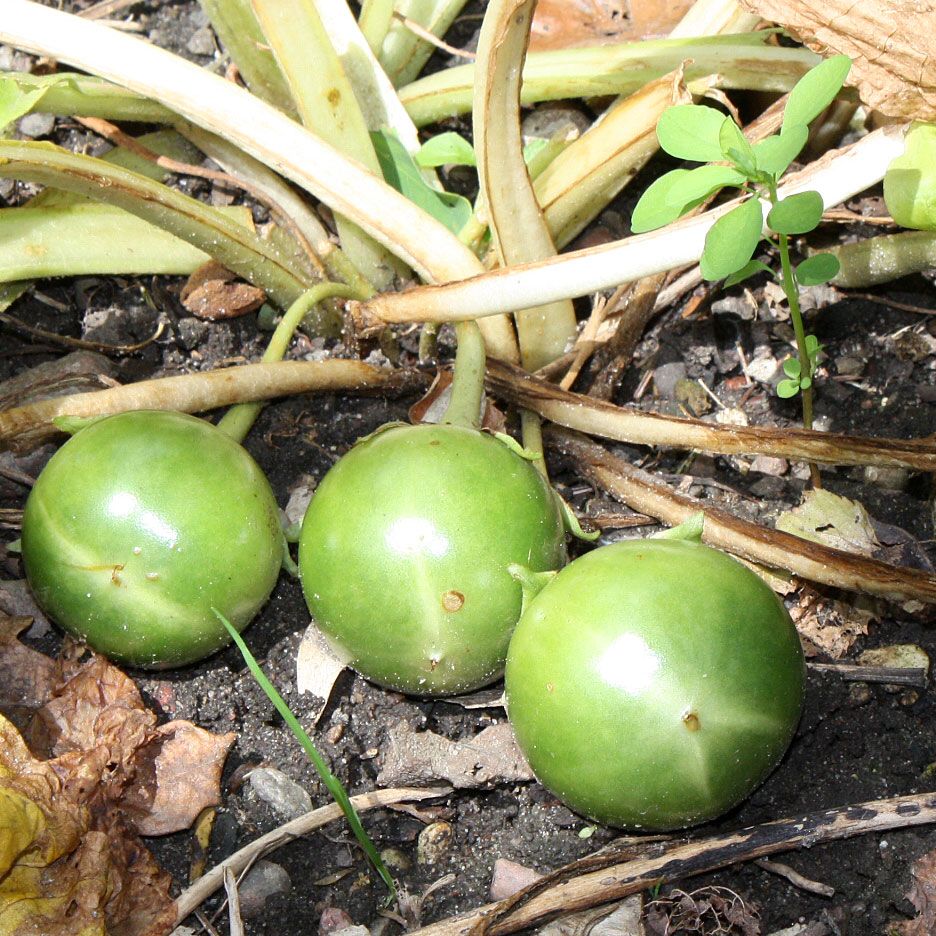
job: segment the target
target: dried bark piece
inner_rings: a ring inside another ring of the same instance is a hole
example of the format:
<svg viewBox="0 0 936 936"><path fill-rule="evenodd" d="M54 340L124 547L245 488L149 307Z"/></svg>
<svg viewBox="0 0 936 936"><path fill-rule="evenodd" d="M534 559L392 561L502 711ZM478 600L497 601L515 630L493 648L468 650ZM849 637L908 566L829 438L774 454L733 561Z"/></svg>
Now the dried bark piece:
<svg viewBox="0 0 936 936"><path fill-rule="evenodd" d="M936 35L932 28L936 5L930 0L900 0L893 2L877 0L740 0L745 7L789 29L808 47L823 54L844 53L854 60L848 83L856 86L863 103L890 117L936 120Z"/></svg>
<svg viewBox="0 0 936 936"><path fill-rule="evenodd" d="M180 298L185 308L197 317L213 321L243 316L259 308L266 299L265 291L238 279L236 275L215 261L208 261L192 273L182 290Z"/></svg>
<svg viewBox="0 0 936 936"><path fill-rule="evenodd" d="M383 786L444 779L457 788L488 788L500 783L531 780L534 776L517 744L509 723L503 722L484 729L471 740L453 741L430 731L418 732L404 722L391 728L377 783Z"/></svg>

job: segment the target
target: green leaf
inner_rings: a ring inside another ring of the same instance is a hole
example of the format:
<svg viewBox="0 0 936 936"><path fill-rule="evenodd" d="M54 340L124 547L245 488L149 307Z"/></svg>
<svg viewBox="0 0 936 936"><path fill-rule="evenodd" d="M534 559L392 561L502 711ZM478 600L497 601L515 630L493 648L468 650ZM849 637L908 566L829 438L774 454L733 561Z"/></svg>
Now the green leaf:
<svg viewBox="0 0 936 936"><path fill-rule="evenodd" d="M761 239L763 220L761 204L757 198L750 198L716 221L706 236L701 262L702 275L707 280L717 280L740 271L751 259Z"/></svg>
<svg viewBox="0 0 936 936"><path fill-rule="evenodd" d="M0 80L0 132L4 131L13 122L31 111L34 107L45 94L49 87L47 83L37 88L23 88L15 78L5 77Z"/></svg>
<svg viewBox="0 0 936 936"><path fill-rule="evenodd" d="M814 255L802 261L795 269L795 275L798 283L802 286L813 286L822 284L830 281L838 274L840 267L839 259L831 253L822 252Z"/></svg>
<svg viewBox="0 0 936 936"><path fill-rule="evenodd" d="M457 234L472 216L472 206L464 197L432 188L424 179L416 163L393 133L381 130L370 134L383 176L387 183Z"/></svg>
<svg viewBox="0 0 936 936"><path fill-rule="evenodd" d="M669 196L671 189L683 178L690 174L691 170L678 169L668 172L653 182L643 193L634 208L631 219L631 229L633 233L641 233L657 229L678 219L684 211L680 206L671 202Z"/></svg>
<svg viewBox="0 0 936 936"><path fill-rule="evenodd" d="M720 161L723 157L719 139L719 131L726 118L721 112L708 106L690 104L672 106L663 112L657 124L657 135L661 146L667 153L678 158L701 162Z"/></svg>
<svg viewBox="0 0 936 936"><path fill-rule="evenodd" d="M766 272L776 278L774 271L766 264L758 260L752 259L743 267L735 273L727 277L723 283L726 288L737 284L759 272Z"/></svg>
<svg viewBox="0 0 936 936"><path fill-rule="evenodd" d="M805 336L805 346L808 354L814 359L822 347L818 339L815 335L810 334Z"/></svg>
<svg viewBox="0 0 936 936"><path fill-rule="evenodd" d="M788 357L783 363L783 371L790 379L798 380L801 374L801 364L797 357Z"/></svg>
<svg viewBox="0 0 936 936"><path fill-rule="evenodd" d="M419 166L426 167L435 167L443 165L455 165L476 166L476 158L473 148L469 142L458 133L450 131L434 136L424 143L416 153L414 159Z"/></svg>
<svg viewBox="0 0 936 936"><path fill-rule="evenodd" d="M804 376L800 378L799 385L802 390L806 390L811 387L813 382L811 377Z"/></svg>
<svg viewBox="0 0 936 936"><path fill-rule="evenodd" d="M777 202L768 213L767 224L769 228L779 234L792 235L806 233L815 229L821 220L823 205L822 197L816 191L808 191L789 196Z"/></svg>
<svg viewBox="0 0 936 936"><path fill-rule="evenodd" d="M781 133L789 127L798 124L807 125L831 103L841 89L851 66L851 59L844 55L837 55L823 61L806 73L797 83L791 91L784 113L781 129Z"/></svg>
<svg viewBox="0 0 936 936"><path fill-rule="evenodd" d="M711 194L726 185L741 187L745 182L747 177L733 167L721 165L704 165L691 170L674 181L666 196L667 201L675 207L681 207L681 213L699 203Z"/></svg>
<svg viewBox="0 0 936 936"><path fill-rule="evenodd" d="M773 135L753 145L754 156L757 169L778 179L801 151L808 138L808 127L804 124L794 124L784 129L781 133Z"/></svg>
<svg viewBox="0 0 936 936"><path fill-rule="evenodd" d="M756 170L754 151L751 145L735 122L730 118L725 118L719 131L719 140L722 156L736 165L739 170L749 178L755 174Z"/></svg>
<svg viewBox="0 0 936 936"><path fill-rule="evenodd" d="M799 380L786 379L780 381L777 386L777 393L780 398L791 398L797 395L800 389L800 385Z"/></svg>

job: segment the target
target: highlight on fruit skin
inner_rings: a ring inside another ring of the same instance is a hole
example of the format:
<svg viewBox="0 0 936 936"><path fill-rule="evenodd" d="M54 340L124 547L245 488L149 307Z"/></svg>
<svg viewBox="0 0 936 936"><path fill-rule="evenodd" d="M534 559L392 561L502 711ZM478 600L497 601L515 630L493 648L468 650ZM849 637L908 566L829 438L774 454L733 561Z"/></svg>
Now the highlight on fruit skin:
<svg viewBox="0 0 936 936"><path fill-rule="evenodd" d="M604 546L573 561L528 602L512 638L506 669L507 710L519 743L539 781L572 809L600 823L634 830L667 831L714 819L742 801L765 779L783 757L800 719L805 673L803 654L794 625L780 600L757 575L727 555L694 541L650 538Z"/></svg>
<svg viewBox="0 0 936 936"><path fill-rule="evenodd" d="M186 665L206 657L228 643L230 638L211 609L218 608L240 631L267 601L277 579L283 556L283 537L276 500L265 476L245 449L208 422L177 412L139 411L102 418L81 429L56 452L40 475L28 499L23 518L22 547L27 579L40 607L65 630L117 662L138 667L157 669Z"/></svg>
<svg viewBox="0 0 936 936"><path fill-rule="evenodd" d="M532 463L489 434L461 425L390 426L359 442L323 478L304 517L299 549L300 580L313 619L339 656L367 678L383 686L417 695L445 695L468 691L490 683L502 673L510 635L521 611L521 588L507 570L511 563L524 562L538 570L557 569L565 560L563 513L557 496Z"/></svg>

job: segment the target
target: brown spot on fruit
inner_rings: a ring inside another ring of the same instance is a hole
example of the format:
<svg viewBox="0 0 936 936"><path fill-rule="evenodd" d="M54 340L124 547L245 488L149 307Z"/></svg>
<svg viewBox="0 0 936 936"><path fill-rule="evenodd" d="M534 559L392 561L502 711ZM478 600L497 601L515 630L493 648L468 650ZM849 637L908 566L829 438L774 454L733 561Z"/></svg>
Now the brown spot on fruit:
<svg viewBox="0 0 936 936"><path fill-rule="evenodd" d="M444 593L441 600L442 606L445 611L452 613L459 611L465 603L465 596L461 593L455 590L451 590Z"/></svg>
<svg viewBox="0 0 936 936"><path fill-rule="evenodd" d="M682 716L683 723L688 731L692 732L696 732L701 728L700 720L697 714L691 710L687 710Z"/></svg>

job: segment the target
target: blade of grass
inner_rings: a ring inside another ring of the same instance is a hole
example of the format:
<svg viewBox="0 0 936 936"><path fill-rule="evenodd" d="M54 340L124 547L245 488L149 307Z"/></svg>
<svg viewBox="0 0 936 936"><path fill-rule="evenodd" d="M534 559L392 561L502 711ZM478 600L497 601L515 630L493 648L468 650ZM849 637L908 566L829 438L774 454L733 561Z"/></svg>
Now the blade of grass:
<svg viewBox="0 0 936 936"><path fill-rule="evenodd" d="M0 140L0 176L33 182L73 192L125 210L191 243L249 281L266 290L273 302L285 308L311 284L298 264L281 256L266 242L227 214L145 177L97 159L68 152L50 144Z"/></svg>
<svg viewBox="0 0 936 936"><path fill-rule="evenodd" d="M396 885L372 841L365 831L344 787L331 771L311 740L282 697L266 676L248 648L242 637L220 612L213 609L215 614L227 630L240 651L251 673L271 701L306 753L332 797L341 808L356 838L370 861L389 891L390 900L396 900Z"/></svg>
<svg viewBox="0 0 936 936"><path fill-rule="evenodd" d="M527 47L535 0L490 0L480 34L474 93L473 127L481 196L484 200L494 241L502 266L544 259L556 255L555 247L535 196L524 159L520 117L520 75ZM576 318L571 301L564 299L541 306L516 311L516 317L521 361L527 370L536 370L562 354L576 333Z"/></svg>
<svg viewBox="0 0 936 936"><path fill-rule="evenodd" d="M633 93L650 81L675 70L686 60L686 81L695 80L714 73L719 76L719 87L781 92L788 91L805 72L819 61L819 57L807 49L763 45L762 33L752 36L723 36L698 39L667 39L530 53L525 64L521 100L524 106L546 100ZM461 65L439 72L402 87L399 96L418 127L471 110L475 65Z"/></svg>

